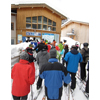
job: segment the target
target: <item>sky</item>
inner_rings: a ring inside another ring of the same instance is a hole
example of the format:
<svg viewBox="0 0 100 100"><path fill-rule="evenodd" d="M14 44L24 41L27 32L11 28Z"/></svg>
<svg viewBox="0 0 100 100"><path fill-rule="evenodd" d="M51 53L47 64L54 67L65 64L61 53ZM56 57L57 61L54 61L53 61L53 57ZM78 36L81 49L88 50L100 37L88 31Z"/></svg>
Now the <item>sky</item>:
<svg viewBox="0 0 100 100"><path fill-rule="evenodd" d="M25 2L23 3L28 2L45 2L55 9L56 9L63 14L69 18L73 20L81 21L86 22L90 23L89 22L89 16L88 16L90 12L89 13L90 8L89 10L90 3L89 0L11 0L11 3L16 3Z"/></svg>

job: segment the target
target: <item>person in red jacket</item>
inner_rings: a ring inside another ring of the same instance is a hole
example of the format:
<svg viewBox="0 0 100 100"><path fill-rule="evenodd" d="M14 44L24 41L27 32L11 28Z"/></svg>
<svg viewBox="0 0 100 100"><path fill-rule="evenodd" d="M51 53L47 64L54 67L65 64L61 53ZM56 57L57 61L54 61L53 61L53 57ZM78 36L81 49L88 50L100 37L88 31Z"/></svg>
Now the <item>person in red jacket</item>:
<svg viewBox="0 0 100 100"><path fill-rule="evenodd" d="M27 60L29 60L29 56L27 52L25 51L23 51L20 55L20 61L13 66L11 73L11 78L13 79L12 88L12 95L14 100L27 100L28 94L30 91L30 85L32 85L34 83L35 79L35 71L34 73L33 69L31 65L29 65L29 61Z"/></svg>
<svg viewBox="0 0 100 100"><path fill-rule="evenodd" d="M49 41L47 45L48 47L47 53L48 51L48 54L51 48L50 42Z"/></svg>

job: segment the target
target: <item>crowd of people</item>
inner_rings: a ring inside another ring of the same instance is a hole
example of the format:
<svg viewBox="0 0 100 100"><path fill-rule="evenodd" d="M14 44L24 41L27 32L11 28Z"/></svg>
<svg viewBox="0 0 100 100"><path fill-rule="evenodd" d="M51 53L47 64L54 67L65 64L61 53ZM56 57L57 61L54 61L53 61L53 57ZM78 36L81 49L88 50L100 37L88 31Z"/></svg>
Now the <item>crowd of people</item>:
<svg viewBox="0 0 100 100"><path fill-rule="evenodd" d="M78 66L80 62L80 67L81 71L80 72L81 78L82 80L86 80L86 65L88 62L88 69L87 69L89 72L89 52L88 43L83 43L84 47L81 49L80 49L78 44L73 45L71 46L73 47L69 48L66 40L65 39L62 43L62 40L58 45L54 39L52 43L51 43L46 40L42 39L41 42L37 41L29 41L31 42L29 46L25 50L24 49L20 55L20 59L19 62L14 65L11 72L11 78L13 79L12 90L12 95L14 100L20 100L21 97L21 100L27 100L28 93L30 92L30 85L34 84L35 80L35 66L34 62L36 61L36 62L39 66L39 77L37 83L37 89L38 91L41 87L43 78L45 81L45 95L46 95L48 100L61 100L63 86L66 88L71 81L71 90L74 91L76 87L76 73L78 70ZM88 73L88 78L86 86L86 92L89 93L89 75ZM36 51L37 54L35 59L33 52L33 51Z"/></svg>

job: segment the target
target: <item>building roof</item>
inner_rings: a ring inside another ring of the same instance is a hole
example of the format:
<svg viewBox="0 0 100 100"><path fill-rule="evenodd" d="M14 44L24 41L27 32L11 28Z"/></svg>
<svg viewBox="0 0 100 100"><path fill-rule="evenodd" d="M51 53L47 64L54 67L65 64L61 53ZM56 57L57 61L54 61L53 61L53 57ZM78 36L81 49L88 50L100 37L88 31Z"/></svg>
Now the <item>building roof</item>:
<svg viewBox="0 0 100 100"><path fill-rule="evenodd" d="M46 3L36 3L29 2L25 3L15 3L11 4L11 10L17 10L17 8L25 8L29 7L27 8L31 7L35 8L33 7L43 7L44 9L44 7L52 11L52 13L54 13L58 15L58 17L59 15L62 20L68 19L67 18L67 17L61 13L50 6Z"/></svg>
<svg viewBox="0 0 100 100"><path fill-rule="evenodd" d="M81 24L89 25L89 23L80 21L72 20L69 19L69 20L65 22L65 23L61 25L61 29L62 28L69 24L73 22Z"/></svg>

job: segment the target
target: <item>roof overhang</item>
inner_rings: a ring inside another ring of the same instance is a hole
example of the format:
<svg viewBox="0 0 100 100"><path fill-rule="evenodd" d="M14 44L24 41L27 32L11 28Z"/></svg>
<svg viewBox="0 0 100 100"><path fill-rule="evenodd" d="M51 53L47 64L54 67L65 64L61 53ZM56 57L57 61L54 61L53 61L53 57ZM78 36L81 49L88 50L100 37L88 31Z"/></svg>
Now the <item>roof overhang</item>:
<svg viewBox="0 0 100 100"><path fill-rule="evenodd" d="M89 25L89 23L85 22L72 20L68 20L68 21L61 25L61 28L63 28L69 24L72 23L76 23L85 25Z"/></svg>
<svg viewBox="0 0 100 100"><path fill-rule="evenodd" d="M52 11L50 12L57 14L59 16L60 16L61 19L64 20L68 18L62 14L48 5L44 3L38 3L24 4L20 4L16 3L18 4L11 4L11 10L17 10L17 8L30 8L39 7L43 7L44 9L44 7L50 10Z"/></svg>

